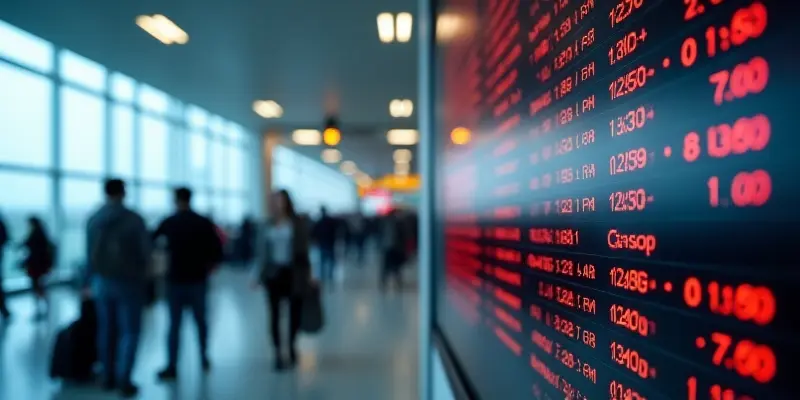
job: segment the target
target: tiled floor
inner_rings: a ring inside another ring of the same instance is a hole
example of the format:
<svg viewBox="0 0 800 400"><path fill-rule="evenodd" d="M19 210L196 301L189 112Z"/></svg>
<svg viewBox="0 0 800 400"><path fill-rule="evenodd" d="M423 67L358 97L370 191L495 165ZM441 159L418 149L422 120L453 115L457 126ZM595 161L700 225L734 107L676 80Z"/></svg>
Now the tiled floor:
<svg viewBox="0 0 800 400"><path fill-rule="evenodd" d="M175 384L159 383L154 374L165 362L166 312L164 304L157 304L146 313L139 355L134 377L142 390L139 398L150 400L172 399L277 400L285 399L332 400L414 400L417 396L417 303L415 290L380 294L376 289L376 268L357 269L350 267L345 269L344 278L337 289L326 294L327 327L320 335L302 337L299 346L302 354L299 367L294 372L276 373L271 370L272 357L266 329L266 307L263 292L248 289L246 273L232 270L223 271L214 280L210 298L212 371L205 376L201 373L196 352L195 330L187 312L185 316L179 379ZM83 400L116 398L93 388L66 387L47 378L54 333L76 317L77 298L68 289L58 289L51 294L54 306L48 321L35 322L31 319L32 299L26 295L11 298L10 306L16 317L7 324L0 322L0 400L78 399Z"/></svg>

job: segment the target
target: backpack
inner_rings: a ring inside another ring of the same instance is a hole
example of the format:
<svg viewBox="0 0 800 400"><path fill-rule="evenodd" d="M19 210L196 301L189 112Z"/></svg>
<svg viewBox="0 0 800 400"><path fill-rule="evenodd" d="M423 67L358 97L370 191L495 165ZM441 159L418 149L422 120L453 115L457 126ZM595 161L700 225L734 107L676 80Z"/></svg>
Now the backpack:
<svg viewBox="0 0 800 400"><path fill-rule="evenodd" d="M136 247L138 243L130 240L126 226L126 215L121 215L103 225L95 238L90 258L93 271L102 277L126 280L132 279L139 280L144 278L146 267L137 262L138 256Z"/></svg>

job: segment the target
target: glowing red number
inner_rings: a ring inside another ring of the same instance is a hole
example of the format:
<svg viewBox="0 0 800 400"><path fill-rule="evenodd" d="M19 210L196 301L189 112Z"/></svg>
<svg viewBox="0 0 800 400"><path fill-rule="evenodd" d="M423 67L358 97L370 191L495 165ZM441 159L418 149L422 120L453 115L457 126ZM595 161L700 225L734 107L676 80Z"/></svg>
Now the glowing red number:
<svg viewBox="0 0 800 400"><path fill-rule="evenodd" d="M689 132L684 139L684 149L683 153L685 161L691 162L696 161L700 154L700 140L699 135L695 132Z"/></svg>
<svg viewBox="0 0 800 400"><path fill-rule="evenodd" d="M712 207L717 207L719 204L719 177L712 177L708 180L709 194L709 202Z"/></svg>
<svg viewBox="0 0 800 400"><path fill-rule="evenodd" d="M750 173L746 172L740 172L734 177L731 189L731 199L734 204L739 207L756 206L762 206L769 200L771 193L771 179L768 173L763 170L757 170Z"/></svg>
<svg viewBox="0 0 800 400"><path fill-rule="evenodd" d="M697 43L695 39L690 37L686 39L683 43L681 47L681 60L684 67L689 67L693 65L696 60L697 56Z"/></svg>
<svg viewBox="0 0 800 400"><path fill-rule="evenodd" d="M684 17L685 21L689 21L699 15L701 11L699 9L698 4L698 0L684 0L684 4L688 5Z"/></svg>
<svg viewBox="0 0 800 400"><path fill-rule="evenodd" d="M702 287L700 282L696 277L691 277L686 280L684 287L684 299L686 304L690 307L695 308L699 306L702 300Z"/></svg>
<svg viewBox="0 0 800 400"><path fill-rule="evenodd" d="M730 37L733 44L737 46L742 44L749 39L761 36L766 28L767 24L767 8L760 2L756 2L749 7L738 10L733 16L731 24L731 33Z"/></svg>

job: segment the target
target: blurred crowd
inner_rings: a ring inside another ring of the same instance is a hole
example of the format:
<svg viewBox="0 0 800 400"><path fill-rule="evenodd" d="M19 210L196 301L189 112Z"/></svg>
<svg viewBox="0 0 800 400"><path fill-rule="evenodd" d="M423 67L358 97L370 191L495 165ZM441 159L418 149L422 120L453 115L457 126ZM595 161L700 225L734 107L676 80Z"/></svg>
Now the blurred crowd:
<svg viewBox="0 0 800 400"><path fill-rule="evenodd" d="M208 336L207 305L209 278L222 264L250 269L252 289L264 291L269 317L269 332L274 349L275 369L290 370L297 361L296 338L299 332L317 332L323 324L320 290L335 288L339 269L346 265L363 268L375 265L380 269L378 287L385 291L392 282L398 289L403 287L403 269L414 260L417 244L417 215L412 209L395 208L384 215L367 217L360 212L332 215L323 207L316 218L297 212L288 191L280 190L270 194L268 216L263 222L246 217L238 227L221 227L192 208L192 191L186 187L174 190L175 212L161 221L154 230L148 230L141 215L124 205L126 190L124 181L112 179L104 183L105 202L86 222L85 268L79 279L82 303L80 317L58 334L53 352L51 377L88 383L98 380L104 389L118 391L124 397L133 397L139 392L131 377L138 349L143 309L162 293L168 309L167 364L157 375L162 381L178 378L178 356L182 313L186 309L190 310L197 328L201 367L208 372L212 366L207 351ZM39 320L48 312L48 298L43 279L55 268L57 249L41 220L33 215L29 219L29 232L21 243L11 243L10 236L0 216L0 266L4 247L13 246L24 251L19 265L29 277L37 303L34 317ZM0 320L11 320L12 312L6 306L5 295L0 284ZM282 303L288 303L289 337L281 334ZM379 254L379 260L368 260L368 254Z"/></svg>

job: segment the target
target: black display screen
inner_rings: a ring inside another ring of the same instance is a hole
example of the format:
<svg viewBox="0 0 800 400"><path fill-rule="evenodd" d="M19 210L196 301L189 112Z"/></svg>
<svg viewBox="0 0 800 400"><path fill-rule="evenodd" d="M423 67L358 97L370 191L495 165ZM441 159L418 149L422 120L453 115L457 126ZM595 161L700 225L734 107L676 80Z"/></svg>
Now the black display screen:
<svg viewBox="0 0 800 400"><path fill-rule="evenodd" d="M800 360L796 336L800 321L792 294L800 292L799 180L794 176L799 140L794 130L799 89L797 35L798 4L785 0L438 0L435 74L437 149L436 228L439 236L436 323L475 397L483 399L630 399L742 400L795 398L793 362Z"/></svg>

